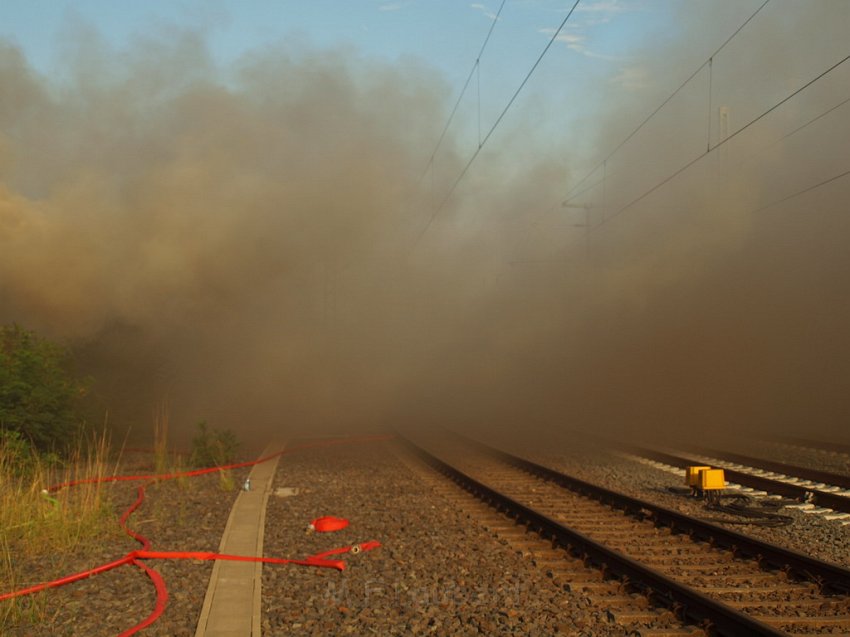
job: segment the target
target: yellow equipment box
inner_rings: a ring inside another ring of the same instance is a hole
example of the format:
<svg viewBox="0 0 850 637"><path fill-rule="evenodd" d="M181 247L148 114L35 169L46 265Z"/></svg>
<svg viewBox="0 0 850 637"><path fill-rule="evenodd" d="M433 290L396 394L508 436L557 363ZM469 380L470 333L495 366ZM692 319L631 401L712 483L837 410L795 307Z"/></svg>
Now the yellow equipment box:
<svg viewBox="0 0 850 637"><path fill-rule="evenodd" d="M704 469L699 472L698 476L699 478L698 489L702 491L717 490L725 489L725 478L723 469Z"/></svg>
<svg viewBox="0 0 850 637"><path fill-rule="evenodd" d="M696 488L700 483L699 475L702 470L710 470L711 466L690 466L686 468L685 483L688 486Z"/></svg>

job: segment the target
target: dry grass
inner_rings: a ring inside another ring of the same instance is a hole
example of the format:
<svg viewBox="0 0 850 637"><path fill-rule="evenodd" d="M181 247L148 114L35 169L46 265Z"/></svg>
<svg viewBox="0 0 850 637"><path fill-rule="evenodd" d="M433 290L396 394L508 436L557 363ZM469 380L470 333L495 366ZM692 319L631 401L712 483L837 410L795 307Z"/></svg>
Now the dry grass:
<svg viewBox="0 0 850 637"><path fill-rule="evenodd" d="M66 575L81 568L74 558L99 544L126 541L116 521L112 484L87 483L49 493L45 490L51 485L81 480L90 480L117 475L121 458L111 460L109 439L105 434L83 443L65 460L33 453L24 442L0 436L0 594L37 584L45 579ZM51 620L50 591L0 602L0 635L5 634L7 628L22 625L36 626L49 624ZM183 471L189 466L188 455L170 451L168 444L169 417L167 403L163 402L155 412L153 422L155 472L165 474ZM218 485L222 491L231 492L237 488L233 473L227 469L218 473ZM192 490L193 481L182 476L176 480L181 490ZM39 565L43 562L49 562L48 570Z"/></svg>
<svg viewBox="0 0 850 637"><path fill-rule="evenodd" d="M235 490L236 486L234 478L231 470L223 470L218 473L219 479L219 487L222 491L227 492L231 492Z"/></svg>
<svg viewBox="0 0 850 637"><path fill-rule="evenodd" d="M188 466L187 454L176 451L169 448L169 409L167 400L162 400L154 411L153 424L153 445L155 474L164 474L179 473L186 470ZM190 489L190 482L186 477L181 476L175 479L182 490Z"/></svg>
<svg viewBox="0 0 850 637"><path fill-rule="evenodd" d="M107 477L116 473L116 465L109 463L109 440L103 435L81 446L66 461L60 462L22 451L22 447L0 439L0 594L35 583L29 567L42 557L51 556L51 563L61 565L63 556L71 556L85 544L118 534L107 486L100 484L85 484L52 493L45 492L48 485L75 480ZM7 623L25 619L35 623L42 617L46 607L43 594L0 602L0 632Z"/></svg>
<svg viewBox="0 0 850 637"><path fill-rule="evenodd" d="M155 469L156 473L161 474L168 473L172 467L170 461L168 447L169 411L167 400L164 400L159 403L154 411L153 426L154 455L155 459Z"/></svg>

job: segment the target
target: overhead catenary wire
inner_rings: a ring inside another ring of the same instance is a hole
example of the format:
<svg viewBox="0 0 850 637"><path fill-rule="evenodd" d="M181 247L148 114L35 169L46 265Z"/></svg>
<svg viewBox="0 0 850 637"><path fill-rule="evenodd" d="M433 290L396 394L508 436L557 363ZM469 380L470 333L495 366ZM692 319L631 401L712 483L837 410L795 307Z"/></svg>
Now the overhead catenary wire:
<svg viewBox="0 0 850 637"><path fill-rule="evenodd" d="M418 245L422 238L427 232L434 220L451 197L458 185L463 179L474 162L519 95L562 30L574 12L581 0L575 0L567 15L557 28L511 97L470 158L438 206L431 215L426 224L415 241L414 246Z"/></svg>
<svg viewBox="0 0 850 637"><path fill-rule="evenodd" d="M850 59L849 54L829 67L745 124L734 132L691 160L638 196L621 207L603 221L587 231L594 232L668 183L705 157L727 143L802 92L845 63Z"/></svg>
<svg viewBox="0 0 850 637"><path fill-rule="evenodd" d="M589 188L576 192L578 188L602 167L651 120L688 84L707 66L711 65L714 58L753 20L771 0L765 0L744 22L740 24L734 32L696 69L634 129L612 150L580 180L576 184L565 196L565 201L569 201L589 189Z"/></svg>
<svg viewBox="0 0 850 637"><path fill-rule="evenodd" d="M740 166L756 158L760 157L767 151L776 145L808 128L833 112L850 103L850 96L840 102L819 113L819 114L809 119L783 135L749 154L747 157L743 158L738 162Z"/></svg>
<svg viewBox="0 0 850 637"><path fill-rule="evenodd" d="M709 151L711 147L711 137L712 129L711 125L712 117L712 96L713 74L713 57L709 59L708 74L708 96L707 119L707 142L706 147Z"/></svg>
<svg viewBox="0 0 850 637"><path fill-rule="evenodd" d="M498 10L493 18L489 29L457 99L426 165L418 181L421 182L425 175L432 166L441 145L447 133L473 77L476 73L480 73L480 61L490 39L496 24L499 20L503 8L507 0L502 0ZM480 83L479 85L479 127L480 129Z"/></svg>
<svg viewBox="0 0 850 637"><path fill-rule="evenodd" d="M477 93L477 122L478 144L480 147L481 143L481 95L480 72L480 60L476 60L476 67Z"/></svg>
<svg viewBox="0 0 850 637"><path fill-rule="evenodd" d="M833 106L789 132L782 136L778 141L780 141L792 136L818 121L846 104L850 101L850 96Z"/></svg>
<svg viewBox="0 0 850 637"><path fill-rule="evenodd" d="M802 195L817 189L848 176L850 176L850 169L841 173L789 194L779 199L770 202L750 211L751 214L762 211L781 204Z"/></svg>
<svg viewBox="0 0 850 637"><path fill-rule="evenodd" d="M849 176L850 176L850 168L838 174L769 202L758 207L748 210L745 214L754 214L768 209L774 207ZM540 264L567 263L570 259L561 258L559 259L519 259L510 261L508 265Z"/></svg>
<svg viewBox="0 0 850 637"><path fill-rule="evenodd" d="M727 142L750 127L830 73L850 59L849 54L826 69L727 137L723 138L712 148L711 143L711 122L709 118L708 139L706 150L634 200L619 209L611 215L603 214L601 223L588 225L587 232L594 231L621 213L628 207L632 206L688 169L712 151L723 146ZM603 197L607 196L606 187L606 177L610 174L607 163L625 143L692 79L708 64L713 65L713 58L738 34L745 28L770 1L765 0L723 43L706 61L701 67L697 69L623 141L573 187L564 203L601 184L603 189ZM749 210L746 214L752 214L773 207L847 177L850 171L845 171ZM800 132L850 103L850 96L808 119L774 141L772 146ZM509 265L567 263L568 259L537 258L539 259L511 259ZM574 191L601 167L604 172L602 178L586 186L577 192ZM708 98L712 100L711 75L708 76L709 85ZM538 219L531 225L537 225Z"/></svg>

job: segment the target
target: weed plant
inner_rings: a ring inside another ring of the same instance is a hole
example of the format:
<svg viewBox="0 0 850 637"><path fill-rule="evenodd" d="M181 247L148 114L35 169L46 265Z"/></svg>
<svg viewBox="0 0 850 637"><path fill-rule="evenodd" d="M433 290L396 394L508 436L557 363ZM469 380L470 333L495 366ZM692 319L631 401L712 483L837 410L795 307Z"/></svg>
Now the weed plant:
<svg viewBox="0 0 850 637"><path fill-rule="evenodd" d="M222 491L229 492L234 491L235 487L235 481L231 470L223 470L218 473L219 479L219 487Z"/></svg>
<svg viewBox="0 0 850 637"><path fill-rule="evenodd" d="M230 430L224 430L210 429L204 420L197 424L198 432L192 443L192 452L190 460L193 466L201 468L226 465L235 462L238 450L240 445L234 433Z"/></svg>
<svg viewBox="0 0 850 637"><path fill-rule="evenodd" d="M155 472L158 474L165 474L170 472L173 467L170 461L168 445L169 412L167 403L164 401L159 404L154 413L153 428L154 453L155 463Z"/></svg>
<svg viewBox="0 0 850 637"><path fill-rule="evenodd" d="M163 475L179 473L186 471L189 465L186 454L169 448L169 422L170 422L168 405L166 401L161 401L154 413L153 430L154 472ZM192 482L185 476L176 477L177 486L182 490L190 490Z"/></svg>

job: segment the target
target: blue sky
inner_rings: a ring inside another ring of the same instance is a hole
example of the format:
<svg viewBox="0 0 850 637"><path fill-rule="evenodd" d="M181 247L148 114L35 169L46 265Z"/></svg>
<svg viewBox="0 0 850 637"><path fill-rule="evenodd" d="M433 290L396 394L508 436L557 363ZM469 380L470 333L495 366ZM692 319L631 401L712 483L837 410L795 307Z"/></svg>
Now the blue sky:
<svg viewBox="0 0 850 637"><path fill-rule="evenodd" d="M0 5L0 37L21 46L30 64L45 77L61 78L68 37L81 27L94 28L112 50L119 52L144 37L174 29L202 32L212 58L224 72L243 56L296 38L314 47L353 47L363 55L391 62L412 56L439 70L447 86L447 109L455 102L502 0L145 0L1 0ZM646 72L634 57L636 48L670 30L675 0L583 0L514 107L542 94L548 128L565 127L568 121L594 112L593 100L575 100L577 92L610 101L609 90L640 91L647 83ZM496 118L573 4L573 0L507 0L480 64L480 125L485 132ZM477 145L478 82L474 82L461 105L457 117L461 146ZM591 83L599 88L585 90Z"/></svg>
<svg viewBox="0 0 850 637"><path fill-rule="evenodd" d="M454 0L200 0L150 0L143 2L116 0L4 0L0 5L0 36L21 45L34 67L49 74L59 54L55 42L69 22L82 22L95 27L117 49L139 36L167 25L200 30L207 34L208 43L216 60L228 64L247 52L271 45L298 34L320 47L352 44L365 53L391 60L408 55L417 56L442 70L451 81L462 81L473 61L501 0L470 2ZM562 36L562 51L591 60L616 62L650 30L661 27L669 12L669 2L634 0L583 0ZM508 67L527 68L572 4L572 0L507 0L486 57Z"/></svg>
<svg viewBox="0 0 850 637"><path fill-rule="evenodd" d="M413 57L436 69L445 81L447 110L452 106L473 64L502 0L145 0L1 0L0 5L0 38L20 46L31 65L45 77L61 79L69 39L92 28L115 53L176 29L202 33L210 55L226 80L227 71L246 55L293 40L314 48L349 47L364 56L390 62ZM587 126L602 109L623 103L646 105L624 110L615 125L626 131L645 116L665 96L762 2L753 0L582 0L506 119L504 129L521 123L540 148L566 142L582 145L593 164L601 152ZM573 0L507 0L480 64L480 128L486 133L573 4ZM453 131L463 154L477 148L478 83L474 81L461 104ZM673 72L658 68L658 53L683 34L682 16L690 22L689 46L678 46ZM655 57L656 67L646 61Z"/></svg>

